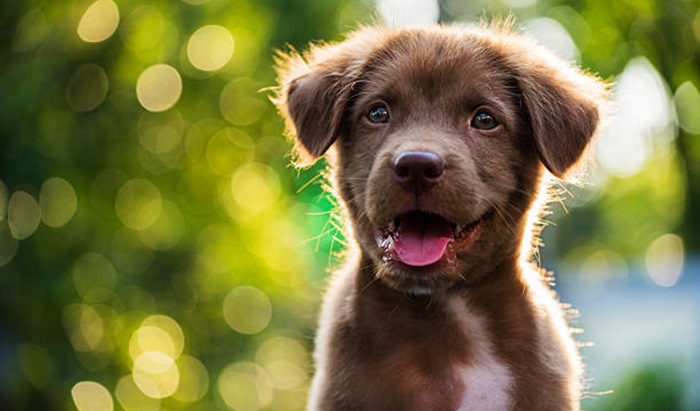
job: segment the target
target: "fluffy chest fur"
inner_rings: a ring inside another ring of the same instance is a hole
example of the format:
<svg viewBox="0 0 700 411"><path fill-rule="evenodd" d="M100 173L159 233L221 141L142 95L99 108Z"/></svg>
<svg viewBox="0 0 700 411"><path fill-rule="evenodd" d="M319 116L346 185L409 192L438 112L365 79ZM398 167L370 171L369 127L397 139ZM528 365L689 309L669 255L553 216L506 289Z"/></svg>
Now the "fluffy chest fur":
<svg viewBox="0 0 700 411"><path fill-rule="evenodd" d="M487 329L485 320L479 314L467 308L464 301L453 297L447 302L448 309L455 318L464 337L470 340L472 349L468 364L456 366L464 389L458 410L463 411L473 410L494 411L510 410L512 406L512 393L514 378L504 361L496 355L491 335Z"/></svg>
<svg viewBox="0 0 700 411"><path fill-rule="evenodd" d="M314 379L308 410L372 410L509 411L557 411L578 409L576 396L580 374L579 362L558 305L546 287L513 282L511 287L499 287L482 289L468 297L461 293L424 297L410 297L397 293L380 283L364 281L359 259L335 276L323 308L317 340L316 362L318 371ZM517 295L498 309L493 309L491 303L505 295ZM531 303L537 297L539 304Z"/></svg>

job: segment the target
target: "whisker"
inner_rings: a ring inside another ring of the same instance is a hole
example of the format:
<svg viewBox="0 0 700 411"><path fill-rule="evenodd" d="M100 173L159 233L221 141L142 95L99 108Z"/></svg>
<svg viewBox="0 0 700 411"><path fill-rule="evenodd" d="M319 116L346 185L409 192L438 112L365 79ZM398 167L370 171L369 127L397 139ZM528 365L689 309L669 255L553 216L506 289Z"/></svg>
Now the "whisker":
<svg viewBox="0 0 700 411"><path fill-rule="evenodd" d="M359 291L362 293L363 293L371 286L379 280L379 278L378 276L374 276L374 278L366 285ZM361 267L364 268L370 268L370 266L365 266L367 267Z"/></svg>
<svg viewBox="0 0 700 411"><path fill-rule="evenodd" d="M402 296L401 298L394 307L390 313L388 317L388 319L391 319L393 316L395 312L397 312L400 307L406 299L406 294L402 294Z"/></svg>
<svg viewBox="0 0 700 411"><path fill-rule="evenodd" d="M296 190L296 194L299 194L305 189L314 183L318 182L319 179L323 179L324 178L323 173L318 173L311 178L299 188Z"/></svg>

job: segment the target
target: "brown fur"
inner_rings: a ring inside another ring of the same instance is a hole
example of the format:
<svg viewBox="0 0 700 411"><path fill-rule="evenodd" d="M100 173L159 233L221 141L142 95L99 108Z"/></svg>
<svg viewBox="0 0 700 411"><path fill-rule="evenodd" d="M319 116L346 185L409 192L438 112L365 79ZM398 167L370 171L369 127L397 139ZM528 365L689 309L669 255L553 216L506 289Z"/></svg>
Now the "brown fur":
<svg viewBox="0 0 700 411"><path fill-rule="evenodd" d="M307 164L330 150L331 178L344 207L355 240L345 267L335 274L323 306L315 356L317 369L308 408L312 410L578 410L581 390L581 364L562 311L543 274L529 263L529 217L541 191L544 169L561 178L580 158L599 125L605 92L604 83L560 61L528 39L500 30L438 27L430 29L393 30L374 28L360 30L338 45L314 47L304 55L293 54L280 62L280 93L276 102L296 138L300 161ZM387 226L396 216L415 209L439 215L455 224L469 224L484 216L478 241L463 251L458 249L456 261L419 267L388 263L376 241L377 230ZM429 151L443 158L446 170L436 186L422 194L403 189L392 177L395 156L406 151ZM470 118L485 107L501 125L491 131L470 127ZM380 101L388 106L392 117L389 124L370 124L366 119L368 109Z"/></svg>

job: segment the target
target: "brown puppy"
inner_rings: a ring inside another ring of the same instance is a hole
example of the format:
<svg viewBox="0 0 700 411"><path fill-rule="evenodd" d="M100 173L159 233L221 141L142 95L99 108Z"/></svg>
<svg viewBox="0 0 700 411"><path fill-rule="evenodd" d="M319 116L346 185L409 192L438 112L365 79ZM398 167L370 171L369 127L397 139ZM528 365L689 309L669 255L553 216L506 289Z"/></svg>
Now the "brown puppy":
<svg viewBox="0 0 700 411"><path fill-rule="evenodd" d="M315 356L317 368L311 391L309 410L395 410L554 411L579 410L582 374L580 360L563 312L543 272L530 263L533 227L546 169L559 178L577 162L599 126L605 90L603 82L567 65L530 41L506 29L443 28L394 30L372 28L360 30L338 45L315 47L302 56L292 54L281 63L278 106L287 119L303 160L312 161L330 149L331 180L343 205L353 243L344 269L335 274L323 306Z"/></svg>

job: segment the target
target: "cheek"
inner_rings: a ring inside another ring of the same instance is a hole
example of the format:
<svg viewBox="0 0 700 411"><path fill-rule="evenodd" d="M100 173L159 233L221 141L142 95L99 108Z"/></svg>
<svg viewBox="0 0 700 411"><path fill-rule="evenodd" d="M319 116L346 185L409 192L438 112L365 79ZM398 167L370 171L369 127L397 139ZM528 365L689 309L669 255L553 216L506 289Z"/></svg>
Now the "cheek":
<svg viewBox="0 0 700 411"><path fill-rule="evenodd" d="M507 136L491 136L487 137L482 137L480 141L472 146L472 151L475 164L480 180L495 193L505 193L511 191L516 188L518 179L517 175L523 164L523 154L521 149L517 148Z"/></svg>
<svg viewBox="0 0 700 411"><path fill-rule="evenodd" d="M381 137L373 133L369 133L361 129L341 140L339 147L339 164L341 171L344 175L348 184L351 188L354 197L362 197L366 188L367 181L377 152L381 145Z"/></svg>

